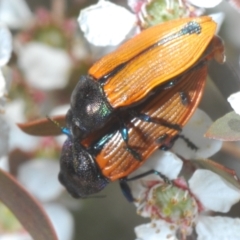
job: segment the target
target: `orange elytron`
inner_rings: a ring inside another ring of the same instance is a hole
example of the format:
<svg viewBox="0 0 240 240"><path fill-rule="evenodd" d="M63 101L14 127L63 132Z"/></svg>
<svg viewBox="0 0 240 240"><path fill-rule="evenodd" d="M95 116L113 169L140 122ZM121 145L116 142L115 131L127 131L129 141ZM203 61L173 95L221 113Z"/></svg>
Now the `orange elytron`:
<svg viewBox="0 0 240 240"><path fill-rule="evenodd" d="M115 51L105 56L91 67L88 74L98 81L104 79L103 90L111 106L116 108L129 106L143 99L151 91L156 87L174 77L182 73L194 65L199 59L214 36L216 28L216 23L209 17L206 16L198 18L187 18L179 19L160 24L145 30L140 34L126 42Z"/></svg>
<svg viewBox="0 0 240 240"><path fill-rule="evenodd" d="M143 103L164 84L169 83L168 87L174 86L172 79L186 72L197 64L213 38L216 28L216 24L210 17L204 16L197 18L185 18L167 22L150 28L142 32L138 35L126 42L115 51L107 55L93 65L90 69L87 76L81 77L72 94L71 103L67 118L67 126L77 138L82 139L107 125L112 118L117 118L121 123L123 113ZM126 144L128 140L128 131L123 122L121 134Z"/></svg>

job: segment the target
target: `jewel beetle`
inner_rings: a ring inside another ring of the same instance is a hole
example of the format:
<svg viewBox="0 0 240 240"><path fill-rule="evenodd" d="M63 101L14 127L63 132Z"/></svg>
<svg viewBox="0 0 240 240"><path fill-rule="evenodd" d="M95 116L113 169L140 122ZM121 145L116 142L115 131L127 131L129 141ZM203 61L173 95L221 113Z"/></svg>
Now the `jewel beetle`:
<svg viewBox="0 0 240 240"><path fill-rule="evenodd" d="M87 76L82 76L76 86L72 93L69 111L67 117L67 126L76 138L83 139L97 130L107 125L110 120L114 117L120 120L122 124L121 129L121 134L125 142L128 143L128 130L125 124L121 119L124 111L131 109L145 101L155 92L157 88L171 79L187 71L197 63L214 36L216 28L216 24L210 17L204 16L197 18L186 18L174 20L157 25L143 31L139 34L122 45L115 51L105 56L94 64L89 70ZM169 83L168 88L175 84L173 81Z"/></svg>
<svg viewBox="0 0 240 240"><path fill-rule="evenodd" d="M121 131L113 124L105 129L101 129L101 133L96 132L93 136L84 139L76 138L70 135L64 143L60 159L60 167L59 180L73 197L79 198L83 198L100 191L110 182L124 179L131 173L142 165L155 150L170 147L176 137L192 115L198 105L202 95L206 80L208 67L206 63L214 57L220 63L224 61L224 48L222 42L218 37L214 37L208 47L203 54L200 61L186 72L174 78L175 83L173 87L165 89L164 86L161 92L150 97L145 102L134 108L143 116L149 116L143 121L137 117L132 117L125 119L129 132L129 143L130 149L126 150L126 146L124 141L121 136ZM134 151L140 155L142 159L137 159L131 151Z"/></svg>

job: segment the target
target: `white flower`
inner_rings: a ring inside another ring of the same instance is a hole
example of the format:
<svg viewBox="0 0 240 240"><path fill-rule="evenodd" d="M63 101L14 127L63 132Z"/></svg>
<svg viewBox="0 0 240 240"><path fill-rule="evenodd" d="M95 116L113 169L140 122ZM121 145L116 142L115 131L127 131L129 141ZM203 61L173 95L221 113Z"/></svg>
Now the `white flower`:
<svg viewBox="0 0 240 240"><path fill-rule="evenodd" d="M131 183L131 187L133 195L136 200L137 212L144 217L150 217L154 219L151 224L141 225L135 229L138 240L153 239L159 239L160 232L165 235L161 235L161 239L169 239L166 237L171 237L171 239L178 239L175 233L179 231L185 237L191 234L195 225L200 239L218 239L220 235L222 239L237 239L238 234L235 229L229 228L229 231L223 231L219 234L221 224L224 230L230 223L234 223L236 227L239 226L240 219L234 220L230 218L218 217L208 217L207 214L212 211L219 212L228 212L232 205L240 200L240 191L229 183L224 180L216 174L208 170L196 170L189 181L189 188L185 181L180 178L175 180L172 185L167 185L161 180L156 181L156 177L149 177L136 180ZM210 233L209 238L202 237L207 236L208 230ZM140 189L141 194L133 188ZM230 236L235 236L235 238L230 238ZM171 230L165 230L170 228Z"/></svg>
<svg viewBox="0 0 240 240"><path fill-rule="evenodd" d="M9 165L8 156L4 155L6 156L0 157L0 169L1 169L8 172L9 170Z"/></svg>
<svg viewBox="0 0 240 240"><path fill-rule="evenodd" d="M135 14L133 14L127 10L108 1L104 0L99 0L97 4L91 6L81 11L78 20L80 27L84 33L84 35L91 44L98 46L115 46L119 44L124 40L133 36L140 32L140 28L137 25L144 27L152 25L172 19L187 16L199 16L204 13L204 9L200 8L203 4L207 7L215 6L222 1L208 1L206 4L199 0L187 1L166 1L161 3L152 1L144 0L128 0L128 4ZM212 14L214 19L218 24L217 32L218 32L224 17L223 13ZM151 3L153 7L148 8ZM191 4L195 4L195 7Z"/></svg>
<svg viewBox="0 0 240 240"><path fill-rule="evenodd" d="M240 224L240 219L236 218L235 220L234 218L215 216L217 217L199 216L199 221L196 226L196 231L198 235L198 240L217 240L221 239L232 240L239 240L240 238L240 230L239 232Z"/></svg>
<svg viewBox="0 0 240 240"><path fill-rule="evenodd" d="M222 143L221 141L204 138L205 133L212 123L212 121L206 113L199 109L198 108L189 121L183 129L182 133L181 134L186 138L192 142L198 149L197 150L193 149L192 148L187 146L186 142L182 139L181 138L176 141L172 149L171 150L176 153L185 158L186 159L192 159L207 158L211 156L217 152L221 149Z"/></svg>
<svg viewBox="0 0 240 240"><path fill-rule="evenodd" d="M0 67L4 66L9 60L11 56L12 50L12 37L10 32L7 28L2 25L0 25Z"/></svg>
<svg viewBox="0 0 240 240"><path fill-rule="evenodd" d="M84 35L90 43L100 46L117 45L123 41L130 33L132 34L136 32L136 22L137 20L134 14L130 13L129 11L122 7L116 5L110 2L104 0L100 0L96 5L93 5L81 11L78 20L80 27L84 33Z"/></svg>
<svg viewBox="0 0 240 240"><path fill-rule="evenodd" d="M217 24L216 34L218 34L220 30L222 24L225 18L225 14L223 12L219 12L217 13L211 14L208 16L212 17L212 18Z"/></svg>
<svg viewBox="0 0 240 240"><path fill-rule="evenodd" d="M2 69L4 66L9 60L11 56L12 50L12 37L10 31L5 27L0 24L0 111L2 111L5 104L6 98L6 96L8 92L9 83L5 79L2 72Z"/></svg>
<svg viewBox="0 0 240 240"><path fill-rule="evenodd" d="M33 16L25 0L1 0L0 3L0 22L2 22L8 26L9 28L16 29L23 28L32 23Z"/></svg>
<svg viewBox="0 0 240 240"><path fill-rule="evenodd" d="M136 240L175 240L177 239L175 235L176 233L176 228L173 227L174 225L166 222L162 220L157 220L159 221L154 221L150 223L146 224L143 224L139 226L135 227L135 231L137 238Z"/></svg>
<svg viewBox="0 0 240 240"><path fill-rule="evenodd" d="M216 6L222 2L222 0L188 0L188 2L198 7L207 8L212 8Z"/></svg>
<svg viewBox="0 0 240 240"><path fill-rule="evenodd" d="M195 171L193 175L189 181L189 186L191 190L205 208L207 210L211 210L217 212L222 212L224 213L229 211L232 205L236 204L240 199L240 191L233 186L218 175L208 170L204 170L198 169L200 170Z"/></svg>
<svg viewBox="0 0 240 240"><path fill-rule="evenodd" d="M237 114L240 114L240 92L235 92L237 93L232 94L227 98L229 99L227 99L231 106Z"/></svg>
<svg viewBox="0 0 240 240"><path fill-rule="evenodd" d="M28 161L21 165L18 172L18 179L26 189L42 203L45 210L52 223L57 234L59 240L71 240L73 236L74 226L74 222L73 218L71 214L66 207L56 202L56 200L63 191L63 186L59 183L58 179L59 167L59 162L54 160L40 159L33 159L35 160Z"/></svg>
<svg viewBox="0 0 240 240"><path fill-rule="evenodd" d="M23 71L29 84L34 87L40 89L44 90L48 90L64 88L67 84L70 72L72 66L72 62L69 56L65 50L57 48L52 47L41 43L35 42L31 42L21 46L19 50L18 61L20 67Z"/></svg>
<svg viewBox="0 0 240 240"><path fill-rule="evenodd" d="M74 229L74 221L73 217L69 211L62 205L54 203L47 203L49 204L44 204L43 206L50 219L53 224L54 228L55 229L59 240L71 240L73 239Z"/></svg>
<svg viewBox="0 0 240 240"><path fill-rule="evenodd" d="M18 171L18 179L25 187L33 195L42 202L52 201L52 200L57 198L61 194L64 189L62 185L58 182L58 174L60 170L59 163L58 161L42 159L33 159L35 160L28 161L22 164L21 165Z"/></svg>
<svg viewBox="0 0 240 240"><path fill-rule="evenodd" d="M29 149L34 149L38 146L40 139L40 137L34 137L27 134L20 130L16 123L22 123L26 121L26 119L24 115L24 103L22 99L18 99L14 101L13 101L6 106L6 112L4 116L5 121L7 122L10 128L9 139L9 149L12 150L16 148L20 148L24 151L29 151Z"/></svg>

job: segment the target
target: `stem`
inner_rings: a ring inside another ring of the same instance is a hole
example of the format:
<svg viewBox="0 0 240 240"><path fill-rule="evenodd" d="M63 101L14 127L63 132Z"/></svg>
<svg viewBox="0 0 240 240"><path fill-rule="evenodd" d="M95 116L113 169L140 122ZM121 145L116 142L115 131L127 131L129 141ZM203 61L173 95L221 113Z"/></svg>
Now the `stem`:
<svg viewBox="0 0 240 240"><path fill-rule="evenodd" d="M51 5L52 13L54 20L60 23L62 22L65 16L66 6L66 0L51 0Z"/></svg>
<svg viewBox="0 0 240 240"><path fill-rule="evenodd" d="M220 150L236 158L240 161L240 150L239 145L238 147L235 143L227 142L223 142L222 149Z"/></svg>

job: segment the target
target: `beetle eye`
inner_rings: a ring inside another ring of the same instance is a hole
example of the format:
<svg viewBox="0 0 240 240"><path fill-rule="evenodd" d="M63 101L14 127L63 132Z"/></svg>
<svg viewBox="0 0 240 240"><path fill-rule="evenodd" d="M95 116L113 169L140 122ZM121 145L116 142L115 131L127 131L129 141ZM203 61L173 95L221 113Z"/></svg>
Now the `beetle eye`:
<svg viewBox="0 0 240 240"><path fill-rule="evenodd" d="M81 130L80 129L77 125L73 124L71 131L73 136L75 137L73 138L78 138L81 134Z"/></svg>

